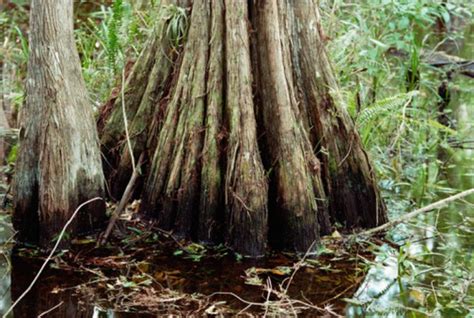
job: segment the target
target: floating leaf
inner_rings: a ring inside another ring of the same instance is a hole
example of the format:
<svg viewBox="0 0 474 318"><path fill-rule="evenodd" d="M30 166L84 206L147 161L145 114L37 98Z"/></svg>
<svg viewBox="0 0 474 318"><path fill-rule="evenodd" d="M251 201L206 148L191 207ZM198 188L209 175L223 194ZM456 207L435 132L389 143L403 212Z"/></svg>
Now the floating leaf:
<svg viewBox="0 0 474 318"><path fill-rule="evenodd" d="M271 273L279 276L283 276L288 275L292 272L292 268L285 266L279 266L270 270Z"/></svg>

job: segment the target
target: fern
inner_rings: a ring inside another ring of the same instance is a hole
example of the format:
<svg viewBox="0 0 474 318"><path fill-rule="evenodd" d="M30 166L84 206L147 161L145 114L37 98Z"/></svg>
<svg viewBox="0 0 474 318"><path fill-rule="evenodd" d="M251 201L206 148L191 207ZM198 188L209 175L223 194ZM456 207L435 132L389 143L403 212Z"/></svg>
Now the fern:
<svg viewBox="0 0 474 318"><path fill-rule="evenodd" d="M398 110L416 95L419 91L409 91L411 92L399 94L383 99L377 101L360 112L358 117L356 121L357 125L361 128L367 125L371 121L378 116L389 111L393 112Z"/></svg>
<svg viewBox="0 0 474 318"><path fill-rule="evenodd" d="M122 21L124 11L123 0L114 0L113 5L112 12L112 16L108 28L108 34L107 45L106 49L110 68L116 71L117 67L116 60L117 62L117 53L121 50L121 46L119 40L119 31Z"/></svg>

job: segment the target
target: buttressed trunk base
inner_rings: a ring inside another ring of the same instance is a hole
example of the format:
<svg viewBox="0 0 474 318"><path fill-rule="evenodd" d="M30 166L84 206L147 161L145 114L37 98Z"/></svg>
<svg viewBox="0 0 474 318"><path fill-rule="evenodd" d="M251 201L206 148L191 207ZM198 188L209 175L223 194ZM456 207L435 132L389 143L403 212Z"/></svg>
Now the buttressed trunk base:
<svg viewBox="0 0 474 318"><path fill-rule="evenodd" d="M132 127L130 135L135 157L145 151L149 160L143 172L142 212L157 218L163 228L174 231L181 236L207 242L225 241L238 252L253 256L263 255L268 243L282 249L304 252L322 235L332 232L332 223L337 221L349 228L376 226L386 221L385 207L380 198L371 165L352 122L345 109L325 50L317 6L311 0L278 1L195 0L190 8L189 25L185 43L171 50L169 37L164 31L169 21L162 18L158 23L154 35L139 58L125 84L127 117ZM125 133L119 99L99 129L103 148L111 165L108 181L116 185L117 195L121 194L131 173L129 158L124 142ZM163 5L187 5L183 2L167 0Z"/></svg>
<svg viewBox="0 0 474 318"><path fill-rule="evenodd" d="M21 115L20 144L13 187L14 193L14 204L13 225L19 232L19 240L39 244L44 247L50 246L74 211L81 203L94 197L103 195L104 180L100 158L98 140L91 107L82 77L79 58L75 44L73 32L73 0L59 0L51 1L33 0L31 5L30 28L30 52L26 85L27 99ZM95 201L82 209L72 228L72 233L89 231L103 223L105 215L105 205L103 201Z"/></svg>

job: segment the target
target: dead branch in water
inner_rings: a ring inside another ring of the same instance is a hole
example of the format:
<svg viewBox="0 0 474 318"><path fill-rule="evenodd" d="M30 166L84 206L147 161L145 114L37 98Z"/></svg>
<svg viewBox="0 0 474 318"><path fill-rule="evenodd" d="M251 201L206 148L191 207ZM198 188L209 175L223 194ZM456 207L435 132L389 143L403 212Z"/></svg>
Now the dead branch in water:
<svg viewBox="0 0 474 318"><path fill-rule="evenodd" d="M133 189L136 181L140 174L140 166L143 160L144 156L144 152L142 152L140 156L137 165L135 162L132 145L131 144L130 136L128 127L128 123L125 106L125 67L122 72L122 81L121 94L122 100L121 104L126 137L127 145L129 153L131 159L132 169L132 175L122 196L122 197L109 222L106 230L101 238L97 242L98 247L105 244L116 222L125 208L131 197L133 193Z"/></svg>
<svg viewBox="0 0 474 318"><path fill-rule="evenodd" d="M397 219L386 223L382 225L360 233L355 234L361 236L370 236L374 234L395 226L408 220L418 215L423 213L432 211L432 210L441 208L454 201L458 200L474 193L474 188L469 189L457 194L433 203L404 215Z"/></svg>
<svg viewBox="0 0 474 318"><path fill-rule="evenodd" d="M128 184L119 203L111 217L106 230L102 236L97 242L97 246L101 246L105 244L116 222L119 218L125 208L131 197L133 193L133 189L135 185L137 179L140 174L140 167L143 161L144 153L142 153L139 158L137 165L134 169L132 175Z"/></svg>

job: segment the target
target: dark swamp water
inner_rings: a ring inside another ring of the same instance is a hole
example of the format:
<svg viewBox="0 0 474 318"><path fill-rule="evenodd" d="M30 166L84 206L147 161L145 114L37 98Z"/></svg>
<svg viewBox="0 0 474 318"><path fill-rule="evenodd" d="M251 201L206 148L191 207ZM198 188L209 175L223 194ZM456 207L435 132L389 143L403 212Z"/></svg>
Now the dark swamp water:
<svg viewBox="0 0 474 318"><path fill-rule="evenodd" d="M30 292L13 310L13 317L35 317L55 308L45 316L52 317L145 317L162 314L195 315L224 313L236 314L243 310L250 314L263 314L262 308L257 305L247 308L250 302L264 302L269 294L262 288L269 280L276 291L279 285L286 286L296 260L293 256L272 255L260 260L242 260L222 248L207 251L204 257L200 245L189 245L182 249L176 249L176 243L161 237L161 243L150 244L122 241L122 246L129 244L128 249L109 248L95 249L93 245L82 244L71 253L67 252L53 261ZM367 248L354 244L350 251L340 248L340 238L326 239L324 249L319 250L319 257L306 260L306 265L299 268L290 285L288 295L292 298L322 307L331 303L330 309L340 313L344 312L346 303L339 298L351 296L364 279L364 259L373 259ZM29 285L44 259L32 258L31 250L15 249L10 258L2 257L0 295L0 313L4 313L11 304ZM268 309L269 313L285 315L300 309L276 305ZM308 310L305 315L318 315L318 310ZM279 300L274 294L269 299ZM132 231L140 232L139 226Z"/></svg>

